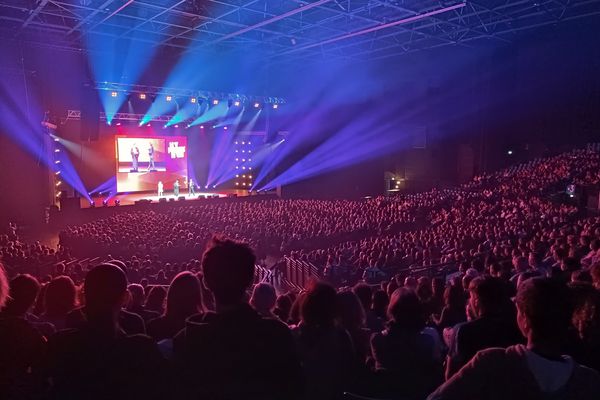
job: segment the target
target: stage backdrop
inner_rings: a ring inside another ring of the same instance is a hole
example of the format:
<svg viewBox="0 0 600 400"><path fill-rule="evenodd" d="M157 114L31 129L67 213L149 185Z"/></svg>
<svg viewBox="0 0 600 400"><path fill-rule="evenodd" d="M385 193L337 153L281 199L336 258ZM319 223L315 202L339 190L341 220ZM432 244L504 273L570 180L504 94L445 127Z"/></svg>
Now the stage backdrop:
<svg viewBox="0 0 600 400"><path fill-rule="evenodd" d="M165 192L171 191L176 180L178 180L182 188L186 185L188 174L187 168L188 164L187 159L188 155L187 140L184 136L158 136L148 137L125 135L115 135L117 192L126 192L157 191L158 181L163 183Z"/></svg>

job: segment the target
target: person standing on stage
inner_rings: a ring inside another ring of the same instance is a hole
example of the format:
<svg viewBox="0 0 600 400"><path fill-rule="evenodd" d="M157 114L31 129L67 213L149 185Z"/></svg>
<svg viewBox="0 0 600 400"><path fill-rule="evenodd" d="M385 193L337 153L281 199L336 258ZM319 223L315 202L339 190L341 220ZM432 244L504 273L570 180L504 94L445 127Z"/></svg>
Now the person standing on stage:
<svg viewBox="0 0 600 400"><path fill-rule="evenodd" d="M190 196L194 196L195 194L195 187L194 183L192 179L189 179L188 182L189 182L188 185L189 194Z"/></svg>
<svg viewBox="0 0 600 400"><path fill-rule="evenodd" d="M158 196L161 197L164 195L164 186L161 180L160 182L159 180L158 185Z"/></svg>
<svg viewBox="0 0 600 400"><path fill-rule="evenodd" d="M174 194L176 198L179 197L179 193L180 185L178 180L176 180L174 184Z"/></svg>
<svg viewBox="0 0 600 400"><path fill-rule="evenodd" d="M148 149L149 159L148 171L153 171L155 170L154 153L154 148L152 143L151 142Z"/></svg>
<svg viewBox="0 0 600 400"><path fill-rule="evenodd" d="M131 149L132 165L132 172L138 172L138 166L139 152L139 148L138 148L136 143L134 143Z"/></svg>

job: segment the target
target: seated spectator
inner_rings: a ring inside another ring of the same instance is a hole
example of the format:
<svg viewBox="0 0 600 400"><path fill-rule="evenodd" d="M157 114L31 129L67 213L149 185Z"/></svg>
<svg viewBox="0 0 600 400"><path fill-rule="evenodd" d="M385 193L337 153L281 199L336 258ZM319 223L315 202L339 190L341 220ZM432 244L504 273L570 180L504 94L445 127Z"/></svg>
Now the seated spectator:
<svg viewBox="0 0 600 400"><path fill-rule="evenodd" d="M38 281L30 275L24 274L18 275L11 280L9 286L9 293L6 293L6 281L3 270L0 266L0 303L7 299L4 306L0 312L0 398L7 399L33 396L39 393L42 381L39 371L45 347L45 340L37 328L27 320L26 315L33 305L40 287Z"/></svg>
<svg viewBox="0 0 600 400"><path fill-rule="evenodd" d="M51 323L57 331L66 328L66 320L68 313L75 309L77 302L77 290L73 281L69 276L57 276L47 284L44 294L44 310L39 320Z"/></svg>
<svg viewBox="0 0 600 400"><path fill-rule="evenodd" d="M292 300L288 294L284 294L277 297L275 308L273 312L281 321L286 323L289 321L289 317L292 305Z"/></svg>
<svg viewBox="0 0 600 400"><path fill-rule="evenodd" d="M167 294L167 290L162 286L151 286L151 287L148 293L145 305L145 309L156 313L161 316L164 312L164 304Z"/></svg>
<svg viewBox="0 0 600 400"><path fill-rule="evenodd" d="M355 369L357 360L351 338L346 330L338 328L336 324L337 309L335 289L326 283L314 283L307 291L301 305L301 320L299 324L293 331L306 379L306 399L335 399L354 385Z"/></svg>
<svg viewBox="0 0 600 400"><path fill-rule="evenodd" d="M446 328L452 327L455 325L466 321L466 316L465 309L466 301L464 293L461 286L457 285L449 285L444 291L444 305L439 320L436 320L436 324L441 331Z"/></svg>
<svg viewBox="0 0 600 400"><path fill-rule="evenodd" d="M50 391L50 398L61 399L131 399L135 398L154 399L162 399L166 396L164 383L167 376L164 361L153 341L148 337L140 335L129 336L120 328L119 317L127 297L127 282L125 274L119 267L111 264L100 264L87 273L84 285L86 319L79 328L64 330L51 337L48 344L47 374L52 384Z"/></svg>
<svg viewBox="0 0 600 400"><path fill-rule="evenodd" d="M505 347L522 342L523 338L516 324L513 308L502 281L497 278L486 276L476 278L471 281L469 287L469 306L474 315L474 319L460 326L456 333L455 348L449 353L446 370L446 380L450 377L472 358L478 351L490 347Z"/></svg>
<svg viewBox="0 0 600 400"><path fill-rule="evenodd" d="M422 398L440 383L442 379L442 371L441 364L435 357L434 340L429 336L421 332L425 326L423 307L414 291L406 288L400 288L393 293L388 309L390 321L388 328L382 332L373 335L371 339L372 355L375 361L375 368L379 372L378 387L380 391L377 396L383 397Z"/></svg>
<svg viewBox="0 0 600 400"><path fill-rule="evenodd" d="M174 350L176 370L186 396L193 398L245 399L289 399L298 398L302 391L301 370L289 329L280 321L263 318L245 302L245 293L254 280L255 257L249 246L226 239L214 238L203 255L202 264L203 277L207 287L214 295L216 311L189 318L185 328L174 339Z"/></svg>
<svg viewBox="0 0 600 400"><path fill-rule="evenodd" d="M161 315L154 311L147 310L144 305L145 296L145 292L143 286L139 284L131 284L128 286L129 298L128 304L126 310L129 312L139 315L146 322L152 319L156 318Z"/></svg>
<svg viewBox="0 0 600 400"><path fill-rule="evenodd" d="M365 325L367 329L371 332L380 332L384 327L384 320L376 315L372 309L373 299L373 291L369 285L362 283L357 283L352 290L357 297L360 301L363 307L365 314Z"/></svg>
<svg viewBox="0 0 600 400"><path fill-rule="evenodd" d="M203 311L200 284L197 278L192 272L186 271L178 274L173 280L167 293L167 303L164 315L150 321L147 326L148 334L157 341L174 337L178 332L184 328L187 318L200 312Z"/></svg>
<svg viewBox="0 0 600 400"><path fill-rule="evenodd" d="M337 294L338 314L338 325L346 330L349 334L352 340L357 357L361 363L365 363L370 353L370 332L366 327L366 319L365 312L359 299L352 291L343 291Z"/></svg>
<svg viewBox="0 0 600 400"><path fill-rule="evenodd" d="M275 289L272 285L263 282L258 284L254 287L252 295L250 299L250 305L263 317L268 318L272 318L277 319L277 316L273 312L276 302L277 298L276 294Z"/></svg>
<svg viewBox="0 0 600 400"><path fill-rule="evenodd" d="M574 306L572 322L577 334L579 340L577 344L575 354L573 354L577 361L600 372L600 291L596 290L593 286L583 283L579 283L571 287L571 291L574 295Z"/></svg>
<svg viewBox="0 0 600 400"><path fill-rule="evenodd" d="M596 399L600 390L600 375L595 371L577 364L572 358L561 354L560 349L568 331L571 317L571 306L564 300L567 296L566 288L562 283L545 278L532 278L523 283L517 294L518 324L522 333L527 339L527 345L514 345L507 348L489 348L481 351L452 377L429 396L428 400L465 399L536 399L549 398L572 399Z"/></svg>

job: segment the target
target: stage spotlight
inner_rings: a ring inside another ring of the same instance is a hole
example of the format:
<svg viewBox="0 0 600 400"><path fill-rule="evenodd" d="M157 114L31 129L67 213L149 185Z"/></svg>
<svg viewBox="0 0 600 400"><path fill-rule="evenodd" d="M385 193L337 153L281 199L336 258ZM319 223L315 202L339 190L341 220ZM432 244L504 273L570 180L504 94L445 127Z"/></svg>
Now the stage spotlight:
<svg viewBox="0 0 600 400"><path fill-rule="evenodd" d="M56 160L55 163L56 164L60 164L60 160Z"/></svg>
<svg viewBox="0 0 600 400"><path fill-rule="evenodd" d="M139 95L139 99L144 100L146 99L146 94L144 93L140 93Z"/></svg>
<svg viewBox="0 0 600 400"><path fill-rule="evenodd" d="M59 186L63 183L61 181L57 181L56 184L56 186Z"/></svg>
<svg viewBox="0 0 600 400"><path fill-rule="evenodd" d="M260 107L260 103L256 102L254 104L254 108L259 108Z"/></svg>
<svg viewBox="0 0 600 400"><path fill-rule="evenodd" d="M238 186L239 184L239 182L235 182L235 185Z"/></svg>
<svg viewBox="0 0 600 400"><path fill-rule="evenodd" d="M225 125L224 130L227 130L229 128L226 126Z"/></svg>
<svg viewBox="0 0 600 400"><path fill-rule="evenodd" d="M61 171L57 171L56 170L55 175L60 175L61 173Z"/></svg>
<svg viewBox="0 0 600 400"><path fill-rule="evenodd" d="M248 175L248 178L251 179L252 177L252 175Z"/></svg>
<svg viewBox="0 0 600 400"><path fill-rule="evenodd" d="M208 188L208 185L205 185L204 187L205 189Z"/></svg>
<svg viewBox="0 0 600 400"><path fill-rule="evenodd" d="M55 137L54 140L55 142L59 142L61 140L57 137Z"/></svg>
<svg viewBox="0 0 600 400"><path fill-rule="evenodd" d="M57 148L56 150L55 148L55 153L61 152L59 151L61 150Z"/></svg>
<svg viewBox="0 0 600 400"><path fill-rule="evenodd" d="M113 97L113 98L117 97L118 93L116 91L112 91L114 92L111 92L111 97Z"/></svg>
<svg viewBox="0 0 600 400"><path fill-rule="evenodd" d="M117 199L114 201L114 205L116 206L120 206L120 201L121 200Z"/></svg>
<svg viewBox="0 0 600 400"><path fill-rule="evenodd" d="M92 201L94 200L90 201L90 206L91 208L95 208L95 206L96 206L94 201Z"/></svg>
<svg viewBox="0 0 600 400"><path fill-rule="evenodd" d="M212 188L216 188L217 185L213 185Z"/></svg>
<svg viewBox="0 0 600 400"><path fill-rule="evenodd" d="M176 125L173 126L176 128L178 128L180 126L176 124Z"/></svg>
<svg viewBox="0 0 600 400"><path fill-rule="evenodd" d="M197 99L194 97L193 96L190 100L191 103L193 104L197 103Z"/></svg>
<svg viewBox="0 0 600 400"><path fill-rule="evenodd" d="M149 123L145 126L150 127L151 127L151 123Z"/></svg>
<svg viewBox="0 0 600 400"><path fill-rule="evenodd" d="M507 153L508 155L512 155L513 153L513 151L512 150L508 150Z"/></svg>
<svg viewBox="0 0 600 400"><path fill-rule="evenodd" d="M234 106L239 107L241 103L239 100L237 100L234 102Z"/></svg>
<svg viewBox="0 0 600 400"><path fill-rule="evenodd" d="M217 105L219 104L219 100L217 99L213 99L212 103L213 105Z"/></svg>
<svg viewBox="0 0 600 400"><path fill-rule="evenodd" d="M115 124L117 125L115 126L121 126L121 123L119 122Z"/></svg>
<svg viewBox="0 0 600 400"><path fill-rule="evenodd" d="M273 104L272 108L274 109L278 109L279 105L277 104Z"/></svg>
<svg viewBox="0 0 600 400"><path fill-rule="evenodd" d="M108 199L106 199L102 201L103 208L104 207L108 207Z"/></svg>
<svg viewBox="0 0 600 400"><path fill-rule="evenodd" d="M166 97L166 101L168 102L172 101L172 96L168 95Z"/></svg>

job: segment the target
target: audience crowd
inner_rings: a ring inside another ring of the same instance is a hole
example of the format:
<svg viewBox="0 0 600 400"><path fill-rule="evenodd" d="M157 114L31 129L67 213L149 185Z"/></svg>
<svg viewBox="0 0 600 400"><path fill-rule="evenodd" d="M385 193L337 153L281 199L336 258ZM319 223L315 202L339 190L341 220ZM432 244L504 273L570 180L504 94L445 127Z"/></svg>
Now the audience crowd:
<svg viewBox="0 0 600 400"><path fill-rule="evenodd" d="M179 398L186 399L359 399L363 396L380 399L597 399L600 392L600 217L587 215L582 205L567 196L556 197L570 183L582 188L600 183L600 153L595 147L525 163L493 174L481 176L455 189L364 200L275 200L188 205L161 211L126 211L61 231L58 248L23 243L14 224L0 238L0 386L0 399L33 399ZM323 280L310 283L303 291L291 290L277 280L256 282L255 265L268 257L283 256L312 263L322 272ZM98 256L94 264L79 260Z"/></svg>

